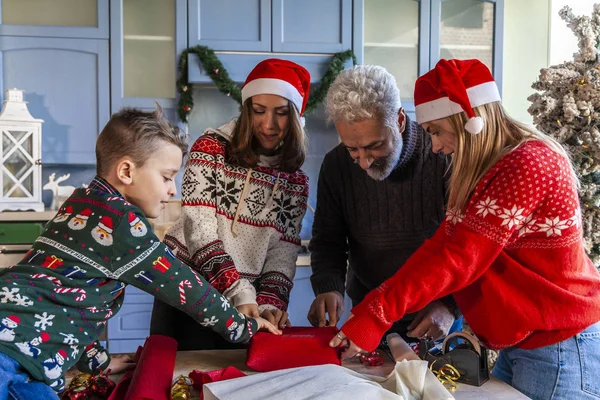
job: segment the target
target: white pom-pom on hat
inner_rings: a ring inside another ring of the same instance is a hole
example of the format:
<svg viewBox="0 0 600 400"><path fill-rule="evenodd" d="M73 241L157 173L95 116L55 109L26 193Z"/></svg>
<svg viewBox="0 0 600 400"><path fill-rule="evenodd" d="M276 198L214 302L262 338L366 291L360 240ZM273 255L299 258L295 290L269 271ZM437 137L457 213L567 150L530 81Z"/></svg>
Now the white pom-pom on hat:
<svg viewBox="0 0 600 400"><path fill-rule="evenodd" d="M477 116L469 119L465 126L466 131L467 131L472 134L477 134L481 132L483 130L484 124L483 118L479 116Z"/></svg>

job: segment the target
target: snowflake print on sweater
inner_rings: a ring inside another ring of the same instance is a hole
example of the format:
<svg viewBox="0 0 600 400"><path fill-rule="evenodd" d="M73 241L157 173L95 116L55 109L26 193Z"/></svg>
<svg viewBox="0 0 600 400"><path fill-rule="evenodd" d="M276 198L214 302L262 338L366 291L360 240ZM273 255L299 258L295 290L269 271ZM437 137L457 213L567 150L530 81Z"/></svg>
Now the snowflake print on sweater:
<svg viewBox="0 0 600 400"><path fill-rule="evenodd" d="M305 214L308 195L308 178L301 170L291 174L280 172L269 165L276 157L263 157L258 167L250 169L231 164L227 160L228 137L235 124L230 123L214 131L205 132L192 146L184 174L182 186L182 216L167 233L165 242L181 260L193 266L236 306L243 304L258 303L260 312L266 309L286 310L295 272L297 255L300 245L301 222Z"/></svg>
<svg viewBox="0 0 600 400"><path fill-rule="evenodd" d="M394 276L368 295L352 312L354 316L342 328L345 334L360 347L367 350L374 349L391 323L406 314L420 309L432 300L452 293L464 316L479 339L490 348L498 349L514 346L527 349L549 345L567 339L600 320L600 274L585 254L583 245L579 201L569 161L539 141L529 141L507 154L494 165L477 186L464 212L448 210L446 219L434 236L421 247ZM425 286L421 282L434 282Z"/></svg>
<svg viewBox="0 0 600 400"><path fill-rule="evenodd" d="M248 319L238 313L219 292L198 274L182 262L147 228L148 222L140 209L127 202L112 186L97 176L87 189L77 189L66 202L59 216L52 220L22 260L14 266L0 271L0 352L14 359L36 380L41 381L60 392L64 384L64 372L76 364L81 372L97 373L109 365L110 357L97 341L107 321L121 309L126 286L130 284L187 313L198 322L207 325L227 339L242 342L248 341L257 327L256 319ZM230 319L236 323L236 335L232 335ZM70 224L76 218L80 220Z"/></svg>

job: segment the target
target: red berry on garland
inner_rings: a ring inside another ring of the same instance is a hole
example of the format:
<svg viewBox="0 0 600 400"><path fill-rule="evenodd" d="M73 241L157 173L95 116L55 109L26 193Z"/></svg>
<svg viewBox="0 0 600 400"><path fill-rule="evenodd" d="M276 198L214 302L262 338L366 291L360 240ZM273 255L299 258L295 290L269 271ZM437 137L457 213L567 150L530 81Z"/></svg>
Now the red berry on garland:
<svg viewBox="0 0 600 400"><path fill-rule="evenodd" d="M192 109L188 106L185 106L183 107L184 111L188 112Z"/></svg>
<svg viewBox="0 0 600 400"><path fill-rule="evenodd" d="M218 74L219 73L219 69L217 68L218 69L213 69L214 74Z"/></svg>

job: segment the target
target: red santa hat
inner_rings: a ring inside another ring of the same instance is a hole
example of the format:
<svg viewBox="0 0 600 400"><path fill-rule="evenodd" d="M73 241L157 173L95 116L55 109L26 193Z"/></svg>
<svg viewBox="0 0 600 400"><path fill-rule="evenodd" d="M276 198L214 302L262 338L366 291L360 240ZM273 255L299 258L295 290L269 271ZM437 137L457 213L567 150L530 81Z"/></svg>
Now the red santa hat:
<svg viewBox="0 0 600 400"><path fill-rule="evenodd" d="M231 328L234 322L233 317L230 317L226 322L226 326L229 330Z"/></svg>
<svg viewBox="0 0 600 400"><path fill-rule="evenodd" d="M484 123L483 119L475 114L472 108L501 100L497 86L489 69L477 59L465 60L451 60L441 59L433 69L416 80L414 96L416 119L419 124L448 117L461 112L465 112L469 119L465 126L466 131L476 135L483 129Z"/></svg>
<svg viewBox="0 0 600 400"><path fill-rule="evenodd" d="M98 227L99 227L104 230L108 233L112 233L113 229L113 223L112 218L111 218L107 216L102 216L99 223L98 222Z"/></svg>
<svg viewBox="0 0 600 400"><path fill-rule="evenodd" d="M46 332L42 332L41 331L40 336L42 342L46 342L50 339L50 335Z"/></svg>
<svg viewBox="0 0 600 400"><path fill-rule="evenodd" d="M91 209L87 208L79 213L77 215L78 218L86 220L93 214Z"/></svg>
<svg viewBox="0 0 600 400"><path fill-rule="evenodd" d="M58 355L62 357L64 359L62 360L67 359L67 354L65 350L61 349L58 351Z"/></svg>
<svg viewBox="0 0 600 400"><path fill-rule="evenodd" d="M128 219L130 226L134 226L140 221L139 217L136 216L135 213L131 212L129 212L128 217Z"/></svg>
<svg viewBox="0 0 600 400"><path fill-rule="evenodd" d="M14 315L11 315L7 317L6 318L13 322L17 324L20 324L20 319L19 317Z"/></svg>
<svg viewBox="0 0 600 400"><path fill-rule="evenodd" d="M310 87L310 74L305 68L293 62L275 58L271 58L262 61L255 66L248 76L241 90L242 96L242 103L253 96L263 94L271 94L278 95L287 99L294 104L300 115L304 113L309 95Z"/></svg>
<svg viewBox="0 0 600 400"><path fill-rule="evenodd" d="M72 214L73 210L72 206L69 205L64 208L63 208L62 212L65 214Z"/></svg>

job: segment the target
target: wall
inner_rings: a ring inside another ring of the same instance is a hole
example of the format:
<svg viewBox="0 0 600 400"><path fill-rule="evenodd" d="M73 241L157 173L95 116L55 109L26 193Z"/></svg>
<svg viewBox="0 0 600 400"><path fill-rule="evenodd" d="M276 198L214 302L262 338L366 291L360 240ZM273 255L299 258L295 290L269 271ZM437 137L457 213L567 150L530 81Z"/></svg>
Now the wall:
<svg viewBox="0 0 600 400"><path fill-rule="evenodd" d="M522 122L532 124L532 118L527 111L530 103L526 98L534 92L530 85L538 79L540 69L549 65L549 19L550 7L549 0L505 0L504 48L503 67L503 103L510 115Z"/></svg>

